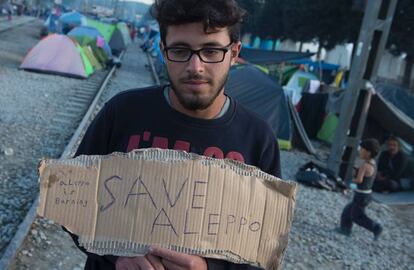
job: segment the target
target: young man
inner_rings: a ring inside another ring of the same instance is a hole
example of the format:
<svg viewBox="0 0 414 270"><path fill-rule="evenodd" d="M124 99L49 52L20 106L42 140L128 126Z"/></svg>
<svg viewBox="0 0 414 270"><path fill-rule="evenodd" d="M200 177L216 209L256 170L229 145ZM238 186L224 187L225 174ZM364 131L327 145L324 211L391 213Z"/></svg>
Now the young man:
<svg viewBox="0 0 414 270"><path fill-rule="evenodd" d="M400 147L400 143L397 137L393 136L390 136L387 141L387 151L381 152L378 162L378 172L377 177L374 183L373 190L375 191L382 192L389 191L393 192L401 190L401 185L400 181L403 177L407 166L408 160L406 155L401 151Z"/></svg>
<svg viewBox="0 0 414 270"><path fill-rule="evenodd" d="M245 109L233 99L225 95L224 87L231 66L235 63L241 48L239 30L243 12L234 0L165 0L156 2L154 6L154 15L160 24L161 42L160 46L163 52L171 85L132 90L121 93L108 102L90 126L76 154L108 154L115 151L127 152L137 148L155 147L182 150L216 158L228 158L256 166L268 173L280 177L279 151L275 135L266 123ZM170 270L187 269L201 270L228 269L254 269L246 265L236 265L223 261L205 258L196 255L184 254L158 247L153 247L148 255L135 257L99 256L87 253L88 257L85 269L115 269L124 270L166 269Z"/></svg>

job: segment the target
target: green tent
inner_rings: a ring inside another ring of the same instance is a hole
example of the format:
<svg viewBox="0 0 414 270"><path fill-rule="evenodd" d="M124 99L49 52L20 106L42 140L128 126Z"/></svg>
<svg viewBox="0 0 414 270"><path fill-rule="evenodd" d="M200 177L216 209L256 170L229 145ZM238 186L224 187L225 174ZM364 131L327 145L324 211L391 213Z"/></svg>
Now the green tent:
<svg viewBox="0 0 414 270"><path fill-rule="evenodd" d="M92 74L93 74L94 70L94 69L89 59L82 48L79 44L76 44L76 46L80 54L84 65L85 71L88 77Z"/></svg>
<svg viewBox="0 0 414 270"><path fill-rule="evenodd" d="M324 120L324 121L321 128L318 132L317 134L317 138L321 140L330 144L333 142L336 130L338 123L338 118L335 114L331 113L329 113Z"/></svg>
<svg viewBox="0 0 414 270"><path fill-rule="evenodd" d="M84 45L85 46L81 46L83 50L83 51L87 57L88 57L89 61L94 69L95 70L102 70L103 67L102 66L99 61L95 56L90 46Z"/></svg>
<svg viewBox="0 0 414 270"><path fill-rule="evenodd" d="M100 65L105 66L106 64L112 56L111 50L109 46L100 33L96 28L85 26L77 27L71 30L67 35L71 38L77 41L82 47L87 45L91 49L93 53L95 58L99 61Z"/></svg>
<svg viewBox="0 0 414 270"><path fill-rule="evenodd" d="M87 26L93 27L97 29L101 34L104 38L106 42L109 42L115 29L115 26L110 24L104 23L96 20L88 19L87 20Z"/></svg>

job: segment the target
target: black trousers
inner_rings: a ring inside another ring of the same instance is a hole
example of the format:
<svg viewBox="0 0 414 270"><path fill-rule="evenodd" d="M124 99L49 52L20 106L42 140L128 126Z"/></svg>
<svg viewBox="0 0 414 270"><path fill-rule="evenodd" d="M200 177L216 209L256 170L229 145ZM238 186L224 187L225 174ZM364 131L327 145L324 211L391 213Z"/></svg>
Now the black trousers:
<svg viewBox="0 0 414 270"><path fill-rule="evenodd" d="M341 229L347 232L351 232L352 227L354 223L362 227L363 227L372 232L375 233L379 230L380 226L379 224L368 217L365 213L365 209L369 204L372 200L371 194L366 194L362 193L354 192L354 196L352 202L347 205L344 209L341 216Z"/></svg>

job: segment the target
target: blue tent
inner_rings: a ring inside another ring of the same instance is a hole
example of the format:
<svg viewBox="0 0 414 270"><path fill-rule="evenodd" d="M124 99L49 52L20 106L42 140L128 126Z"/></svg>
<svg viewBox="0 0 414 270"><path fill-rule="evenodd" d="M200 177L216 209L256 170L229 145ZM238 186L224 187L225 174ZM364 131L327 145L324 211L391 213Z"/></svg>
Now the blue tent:
<svg viewBox="0 0 414 270"><path fill-rule="evenodd" d="M69 37L73 37L78 40L85 38L91 39L96 41L97 38L100 37L102 38L103 46L102 48L109 60L110 58L111 60L112 56L111 49L100 33L97 29L93 27L84 26L80 26L73 29L67 34Z"/></svg>
<svg viewBox="0 0 414 270"><path fill-rule="evenodd" d="M73 28L79 26L86 25L86 18L81 14L79 12L73 11L74 12L70 12L62 14L59 18L59 20L62 26L62 30L64 33L65 34Z"/></svg>

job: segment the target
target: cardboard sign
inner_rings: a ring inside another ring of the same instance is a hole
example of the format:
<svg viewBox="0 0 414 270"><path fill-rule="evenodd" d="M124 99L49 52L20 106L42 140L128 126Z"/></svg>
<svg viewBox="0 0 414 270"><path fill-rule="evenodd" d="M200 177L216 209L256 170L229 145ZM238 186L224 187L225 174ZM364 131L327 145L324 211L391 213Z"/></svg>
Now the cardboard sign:
<svg viewBox="0 0 414 270"><path fill-rule="evenodd" d="M151 245L161 246L181 252L222 259L237 263L245 263L270 269L278 269L288 242L288 234L291 226L295 201L296 184L278 179L255 168L235 161L214 159L173 150L147 149L134 151L127 154L117 153L106 156L81 156L74 159L62 160L42 160L40 167L40 202L37 213L64 226L74 233L80 236L80 242L88 251L99 254L109 254L121 256L133 256L146 253Z"/></svg>

